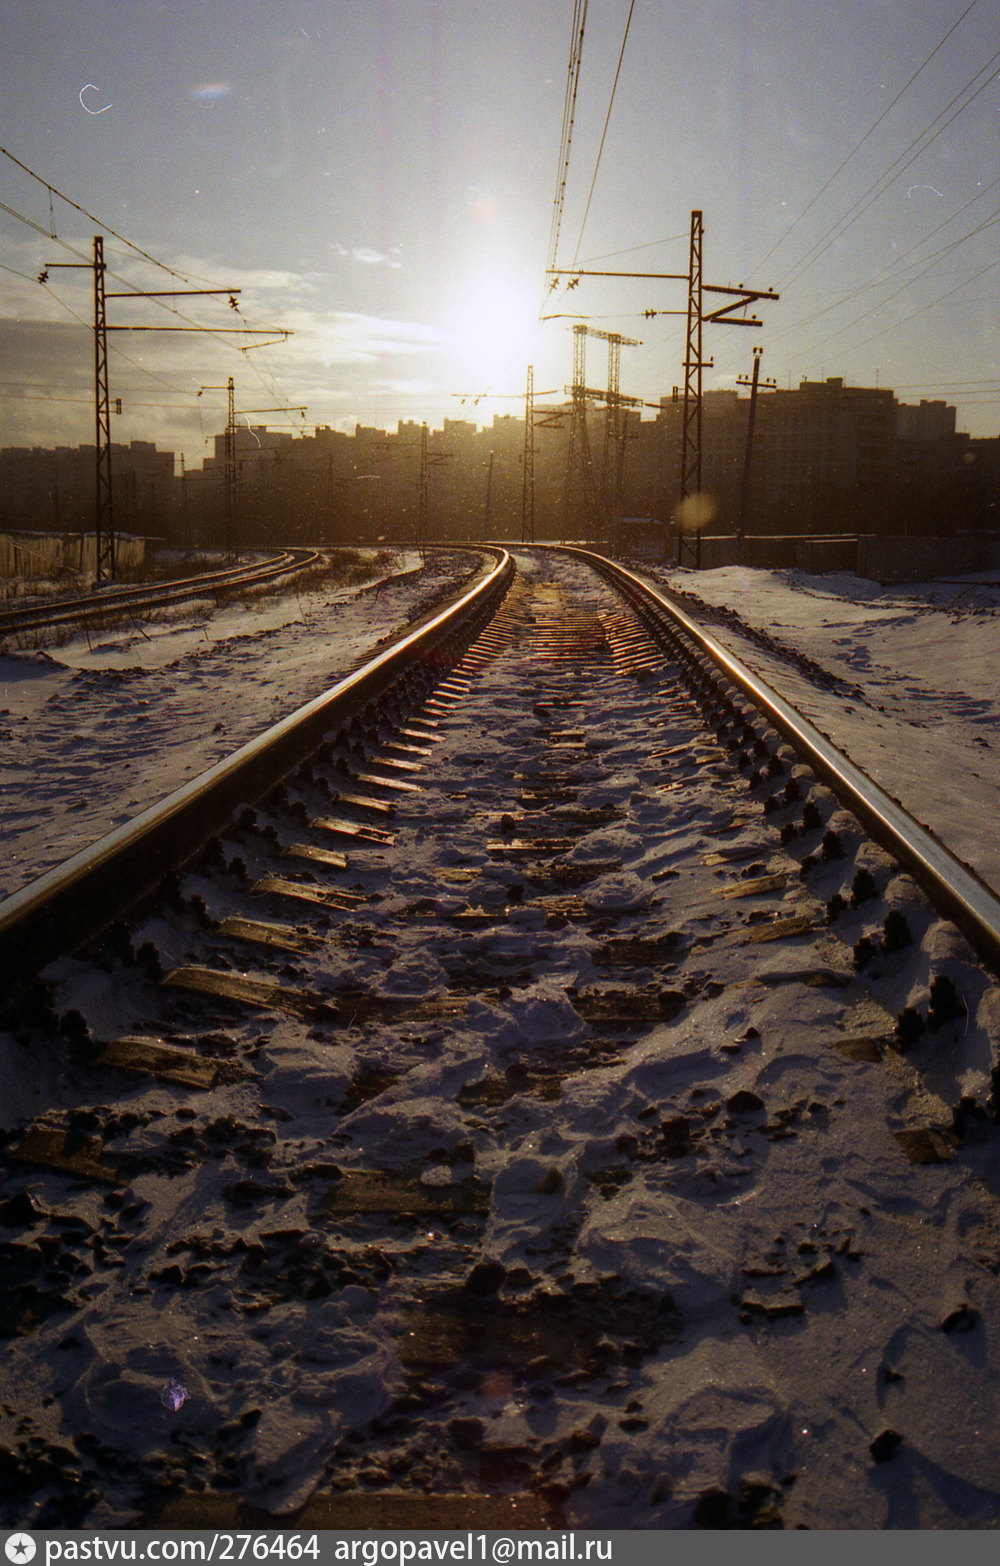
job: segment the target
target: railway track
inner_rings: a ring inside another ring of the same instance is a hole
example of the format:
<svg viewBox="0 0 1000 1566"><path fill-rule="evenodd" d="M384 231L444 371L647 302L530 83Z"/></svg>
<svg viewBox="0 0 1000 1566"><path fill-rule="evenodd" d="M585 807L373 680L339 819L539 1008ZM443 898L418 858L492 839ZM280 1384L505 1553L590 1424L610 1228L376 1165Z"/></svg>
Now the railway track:
<svg viewBox="0 0 1000 1566"><path fill-rule="evenodd" d="M307 569L322 557L314 550L292 549L271 557L160 584L109 589L74 597L62 597L50 603L28 605L0 610L0 641L31 631L103 620L109 616L141 612L242 587L254 588Z"/></svg>
<svg viewBox="0 0 1000 1566"><path fill-rule="evenodd" d="M0 907L0 954L9 975L46 963L41 986L22 986L2 1044L8 1098L0 1208L7 1376L0 1402L0 1459L7 1526L563 1527L997 1526L1000 1517L994 1340L1000 1321L993 980L947 917L900 864L839 800L853 780L799 760L806 735L735 666L710 670L693 626L664 632L658 604L630 605L580 558L526 552L463 599L464 625L433 624L282 727L278 769L260 744L75 866Z"/></svg>

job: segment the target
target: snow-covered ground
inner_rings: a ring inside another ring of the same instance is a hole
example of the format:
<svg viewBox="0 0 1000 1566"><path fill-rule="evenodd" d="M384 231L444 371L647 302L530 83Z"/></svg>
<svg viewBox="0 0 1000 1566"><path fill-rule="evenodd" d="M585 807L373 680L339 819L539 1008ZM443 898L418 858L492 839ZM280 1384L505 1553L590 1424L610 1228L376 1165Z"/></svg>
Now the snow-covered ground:
<svg viewBox="0 0 1000 1566"><path fill-rule="evenodd" d="M365 587L301 587L292 582L282 593L226 603L199 602L90 635L82 632L55 649L0 655L0 896L6 896L133 816L328 687L452 582L456 590L477 563L468 553L439 552L423 570L417 553L402 552Z"/></svg>
<svg viewBox="0 0 1000 1566"><path fill-rule="evenodd" d="M338 940L337 924L315 954L289 961L291 983L332 995L340 985L384 996L459 999L461 1009L428 1022L314 1024L266 1011L206 1028L181 1009L168 1026L235 1070L208 1095L97 1076L68 1057L63 1040L0 1040L5 1130L38 1116L101 1137L109 1156L132 1158L126 1191L71 1188L61 1176L9 1171L0 1192L0 1223L27 1241L3 1255L8 1289L31 1257L58 1269L72 1306L7 1344L0 1374L0 1498L8 1525L122 1526L175 1487L235 1494L287 1513L318 1488L559 1488L567 1522L576 1527L1000 1528L1000 1157L994 1127L970 1111L951 1138L952 1110L963 1094L985 1098L1000 1036L997 989L970 962L961 938L820 789L847 852L801 879L792 853L695 714L656 679L637 681L586 657L552 673L528 629L473 682L401 805L395 852L350 849L348 883L377 899L357 916L373 925L372 938ZM834 695L858 713L869 704L906 721L957 703L961 660L947 659L954 610L915 600L839 596L826 581L742 580L741 613L806 649L867 697ZM524 768L580 775L577 797L518 830L564 832L592 812L566 859L583 872L585 916L567 919L530 892L515 897L516 867L488 847L505 813L524 818ZM383 1224L336 1209L340 1180L377 1167L437 1188L470 1176L491 1187L482 1216ZM114 976L64 961L52 973L58 1011L76 1008L100 1038L132 1026L131 997L145 982L135 968ZM600 983L644 983L677 998L676 1012L611 1039L589 1030L572 993ZM614 614L610 596L581 565L525 560L542 617L565 603ZM885 1046L900 1008L926 1010L931 975L949 976L965 1007L902 1054ZM892 909L905 915L914 943L855 972L851 948ZM202 933L172 913L146 925L165 961L202 960ZM672 937L668 958L610 970L602 964L616 936ZM499 1371L484 1354L496 1323L528 1322L538 1341ZM825 900L869 870L882 896L824 921ZM188 879L215 914L245 894L197 875ZM227 715L261 666L231 652ZM911 680L886 637L927 634ZM981 663L971 746L994 710ZM347 1096L363 1074L384 1074L383 1090L362 1103ZM435 1332L458 1337L457 1361L433 1359ZM766 938L780 918L806 922L791 942ZM465 907L482 908L481 928L443 925ZM220 963L253 965L236 943L220 947ZM362 1431L381 1415L383 1439L367 1451ZM506 1103L482 1093L483 1084L510 1088ZM712 581L675 578L707 597Z"/></svg>
<svg viewBox="0 0 1000 1566"><path fill-rule="evenodd" d="M808 656L832 677L825 689L821 678L809 678L790 662L749 641L735 629L715 621L705 628L749 663L990 885L1000 890L1000 584L995 573L893 588L848 576L760 571L733 567L704 572L659 572L658 579L715 607L734 611L745 624Z"/></svg>

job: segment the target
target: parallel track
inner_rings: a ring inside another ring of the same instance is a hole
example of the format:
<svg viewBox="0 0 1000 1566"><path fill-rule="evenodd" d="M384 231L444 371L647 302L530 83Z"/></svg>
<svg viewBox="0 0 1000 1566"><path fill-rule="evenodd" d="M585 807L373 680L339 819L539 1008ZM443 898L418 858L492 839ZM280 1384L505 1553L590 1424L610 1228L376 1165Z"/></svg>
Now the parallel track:
<svg viewBox="0 0 1000 1566"><path fill-rule="evenodd" d="M0 967L17 990L28 976L60 953L71 952L148 897L166 876L175 875L208 840L227 825L235 808L263 796L312 753L330 728L356 720L367 709L370 716L395 685L413 695L433 680L435 661L457 658L455 638L468 637L483 615L489 615L514 571L509 558L496 550L496 568L451 605L358 670L181 789L0 904Z"/></svg>
<svg viewBox="0 0 1000 1566"><path fill-rule="evenodd" d="M256 561L161 584L110 589L70 598L62 597L48 604L37 604L0 610L0 641L43 628L82 624L112 616L137 612L230 591L240 586L254 588L307 569L321 558L315 550L289 550L263 561Z"/></svg>
<svg viewBox="0 0 1000 1566"><path fill-rule="evenodd" d="M815 1473L793 1490L794 1442L782 1474L758 1475L750 1453L710 1491L687 1488L666 1393L706 1322L723 1318L722 1343L752 1333L762 1366L791 1323L830 1320L830 1280L866 1309L864 1246L824 1218L803 1231L797 1270L752 1248L777 1243L753 1231L741 1276L694 1288L702 1255L680 1215L697 1207L704 1226L758 1188L789 1137L823 1149L826 1126L853 1113L825 1063L824 1102L739 1083L778 1080L781 995L793 994L790 1070L807 1057L794 1032L816 1035L822 1061L883 1072L898 1158L953 1160L962 1138L905 1061L909 1023L892 1012L894 952L937 928L935 914L840 806L841 772L825 786L793 751L811 738L734 663L711 667L690 623L663 632L664 605L604 564L636 609L543 554L514 581L506 559L457 605L154 812L0 907L0 959L9 975L50 965L9 1021L26 1066L10 1079L24 1109L7 1141L0 1209L9 1355L42 1401L19 1427L20 1457L0 1427L11 1526L387 1528L782 1526L784 1517L832 1527ZM968 1021L932 984L927 1018L943 1048ZM637 1212L663 1256L664 1283L634 1247ZM182 1382L186 1403L163 1415L158 1393ZM967 955L965 999L989 990Z"/></svg>

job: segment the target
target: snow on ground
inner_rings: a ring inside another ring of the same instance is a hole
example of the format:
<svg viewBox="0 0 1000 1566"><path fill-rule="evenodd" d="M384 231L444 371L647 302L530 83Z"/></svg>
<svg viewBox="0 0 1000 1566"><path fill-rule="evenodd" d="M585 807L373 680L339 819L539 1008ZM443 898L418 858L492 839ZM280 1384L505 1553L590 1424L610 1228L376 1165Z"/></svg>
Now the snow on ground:
<svg viewBox="0 0 1000 1566"><path fill-rule="evenodd" d="M331 685L387 635L398 630L450 582L457 588L477 563L468 554L439 552L423 570L419 554L403 551L365 587L303 587L292 582L279 594L223 604L197 602L107 631L78 634L57 649L0 655L0 743L4 747L0 796L0 896L6 896L186 782Z"/></svg>
<svg viewBox="0 0 1000 1566"><path fill-rule="evenodd" d="M110 1201L39 1172L0 1191L0 1222L15 1222L16 1190L30 1189L39 1253L59 1256L78 1306L8 1345L0 1436L50 1481L22 1505L12 1489L9 1526L36 1526L49 1493L89 1528L134 1522L149 1483L230 1489L265 1507L294 1508L319 1484L476 1489L479 1464L518 1464L566 1485L566 1520L574 1527L673 1529L739 1517L791 1528L995 1528L1000 1525L1000 1167L993 1128L974 1119L954 1157L943 1133L962 1091L984 1092L1000 1035L996 990L967 964L962 940L871 844L858 851L886 892L874 916L863 903L829 928L821 910L843 875L835 860L802 881L757 803L683 703L605 670L588 669L570 713L547 720L586 733L615 706L615 726L574 756L581 808L613 807L614 820L579 839L572 861L621 864L585 889L589 921L551 920L535 900L508 901L514 870L484 849L503 810L517 811L517 769L537 751L533 649L521 644L475 681L395 824L403 845L391 861L352 852L351 883L378 893L378 928L368 944L330 943L296 970L295 982L428 997L467 987L467 1012L438 1025L314 1026L266 1014L227 1023L211 1047L254 1073L180 1104L174 1091L137 1083L103 1135L140 1164L128 1190ZM407 1373L405 1355L449 1267L457 1288L484 1261L500 1281L483 1312L548 1301L555 1359L584 1327L593 1293L618 1305L602 1319L607 1369L576 1377L526 1363L483 1375L470 1337L467 1364ZM677 935L675 958L639 975L685 997L678 1014L609 1049L591 1042L565 991L609 977L597 964L600 913L626 913L613 932ZM372 1226L325 1211L315 1188L332 1161L341 1169L422 1168L425 1183L447 1183L471 1170L493 1186L485 1220ZM904 1002L925 1004L930 973L951 973L968 1009L903 1056L877 1044ZM102 1036L127 1022L130 984L59 964L57 1004L78 1006ZM561 1071L561 1094L545 1096L524 1085L499 1110L463 1108L458 1094L491 1075ZM891 906L906 913L915 944L857 975L850 948ZM24 1113L47 1064L5 1043L6 1114ZM349 1431L388 1413L386 1466L354 1469ZM412 913L423 900L440 912L468 903L495 913L484 929L448 934ZM755 927L806 910L812 927L794 946L750 943ZM359 1068L392 1070L398 1080L368 1103L337 1109ZM597 606L604 592L579 565L527 564ZM184 960L192 929L166 914L147 929L169 960ZM61 1103L93 1104L93 1079L56 1059ZM938 1161L910 1162L896 1133L938 1127ZM752 878L785 866L788 881L774 897L750 893ZM167 1136L176 1155L172 1177L140 1161ZM862 834L835 806L829 820L853 851Z"/></svg>
<svg viewBox="0 0 1000 1566"><path fill-rule="evenodd" d="M888 588L852 576L727 568L697 573L676 570L659 574L660 580L711 605L734 611L746 624L811 657L841 685L827 690L785 661L748 642L738 631L713 622L706 629L748 662L957 855L997 890L1000 885L1000 656L1000 582L994 573Z"/></svg>

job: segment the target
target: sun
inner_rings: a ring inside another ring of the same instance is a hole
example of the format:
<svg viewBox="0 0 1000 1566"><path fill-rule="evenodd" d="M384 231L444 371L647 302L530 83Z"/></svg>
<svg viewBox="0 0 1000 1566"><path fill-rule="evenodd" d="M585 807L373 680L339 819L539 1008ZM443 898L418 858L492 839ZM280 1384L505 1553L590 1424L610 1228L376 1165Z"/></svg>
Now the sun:
<svg viewBox="0 0 1000 1566"><path fill-rule="evenodd" d="M502 389L510 391L521 384L530 355L530 344L537 322L537 301L533 302L526 287L500 274L481 277L466 290L457 309L451 334L457 365L463 377L469 381L468 392L479 393L497 387L500 380L512 383Z"/></svg>

